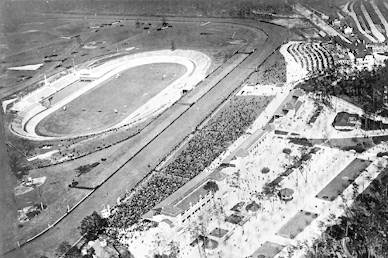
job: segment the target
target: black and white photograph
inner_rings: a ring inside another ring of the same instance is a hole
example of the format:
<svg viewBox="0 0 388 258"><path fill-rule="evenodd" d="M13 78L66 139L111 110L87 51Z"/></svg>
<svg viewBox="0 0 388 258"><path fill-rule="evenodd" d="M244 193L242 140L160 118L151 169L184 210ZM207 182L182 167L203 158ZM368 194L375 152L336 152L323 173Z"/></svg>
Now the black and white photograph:
<svg viewBox="0 0 388 258"><path fill-rule="evenodd" d="M0 257L7 258L388 258L388 0L0 0Z"/></svg>

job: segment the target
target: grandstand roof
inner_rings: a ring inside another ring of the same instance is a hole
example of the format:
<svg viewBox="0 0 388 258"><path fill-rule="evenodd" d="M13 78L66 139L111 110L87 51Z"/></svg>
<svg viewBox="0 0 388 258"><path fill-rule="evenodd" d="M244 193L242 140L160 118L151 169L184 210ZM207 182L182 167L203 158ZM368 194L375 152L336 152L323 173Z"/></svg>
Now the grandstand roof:
<svg viewBox="0 0 388 258"><path fill-rule="evenodd" d="M199 201L200 197L207 195L207 190L203 189L203 185L208 181L212 179L218 181L223 180L224 176L221 172L220 167L214 171L210 173L201 173L188 182L175 192L153 208L152 210L143 216L143 218L151 218L156 212L156 211L161 209L161 214L169 216L174 217L180 214L181 212L190 208L190 203L194 204Z"/></svg>
<svg viewBox="0 0 388 258"><path fill-rule="evenodd" d="M351 127L356 125L356 123L359 119L359 115L355 114L351 114L346 112L339 112L336 116L333 122L333 126L336 127L341 126L339 127L347 126Z"/></svg>

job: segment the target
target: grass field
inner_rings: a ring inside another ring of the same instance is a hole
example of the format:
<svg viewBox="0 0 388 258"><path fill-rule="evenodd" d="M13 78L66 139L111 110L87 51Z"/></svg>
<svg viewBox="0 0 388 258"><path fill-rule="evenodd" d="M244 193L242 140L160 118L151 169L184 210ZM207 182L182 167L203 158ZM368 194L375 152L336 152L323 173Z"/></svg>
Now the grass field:
<svg viewBox="0 0 388 258"><path fill-rule="evenodd" d="M111 49L116 49L115 44L128 38L136 35L142 32L133 26L117 26L95 30L89 27L95 24L95 20L90 21L86 19L71 19L56 17L49 17L38 15L31 16L29 13L16 25L10 29L3 28L4 32L0 36L1 47L0 56L0 71L6 75L0 83L0 97L3 97L43 79L43 73L49 75L63 70L73 65L73 58L75 65L84 62L92 57L100 55L105 53ZM45 64L36 71L11 71L7 70L8 67L24 65L41 63ZM82 46L93 41L104 42L98 49L86 49ZM70 36L80 35L79 39ZM101 22L113 22L102 19ZM32 78L23 79L28 76Z"/></svg>
<svg viewBox="0 0 388 258"><path fill-rule="evenodd" d="M223 16L221 17L236 16L245 17L250 14L249 9L259 9L263 11L274 13L290 13L293 9L288 5L286 0L274 0L270 1L264 0L243 0L239 1L227 0L215 0L211 1L205 0L198 0L194 2L190 0L114 0L108 1L72 0L50 1L41 0L26 1L7 1L13 4L8 3L5 9L11 13L15 10L23 9L23 5L34 11L57 12L87 13L106 14L149 15L176 15L183 16L187 15L198 16ZM18 20L14 18L13 21Z"/></svg>
<svg viewBox="0 0 388 258"><path fill-rule="evenodd" d="M311 223L318 215L318 214L305 211L301 210L286 223L277 233L279 235L288 238L293 239L300 233L304 230L304 228L311 224Z"/></svg>
<svg viewBox="0 0 388 258"><path fill-rule="evenodd" d="M161 63L138 66L122 72L118 78L114 77L96 88L79 97L65 106L67 110L59 109L41 121L38 125L38 133L45 135L58 135L81 134L107 128L119 122L129 115L147 101L185 73L186 69L184 66L178 64Z"/></svg>
<svg viewBox="0 0 388 258"><path fill-rule="evenodd" d="M111 17L50 15L42 16L28 16L12 31L6 30L1 39L0 66L0 71L3 75L0 84L0 98L12 94L28 87L34 88L33 84L44 79L42 74L51 75L72 67L73 63L77 65L99 56L134 47L131 53L153 50L170 49L173 41L177 48L199 50L207 54L213 58L214 68L221 64L237 50L249 42L261 37L257 32L246 27L230 24L211 23L205 26L200 26L201 22L169 22L173 27L166 30L158 31L161 25L162 18L146 19L140 19L140 26L136 25L135 20L121 20L119 25L106 26L96 29L91 27L116 21ZM42 67L35 71L10 71L6 69L10 67L41 63L43 63ZM98 48L90 49L83 47L92 42L99 42ZM77 38L62 38L76 35L81 35Z"/></svg>
<svg viewBox="0 0 388 258"><path fill-rule="evenodd" d="M363 160L359 159L355 159L343 170L328 184L317 194L317 198L333 201L361 174L363 170L367 168L370 165L371 161Z"/></svg>
<svg viewBox="0 0 388 258"><path fill-rule="evenodd" d="M281 251L285 246L281 245L277 243L267 241L258 249L251 255L248 257L255 258L271 258L273 257Z"/></svg>

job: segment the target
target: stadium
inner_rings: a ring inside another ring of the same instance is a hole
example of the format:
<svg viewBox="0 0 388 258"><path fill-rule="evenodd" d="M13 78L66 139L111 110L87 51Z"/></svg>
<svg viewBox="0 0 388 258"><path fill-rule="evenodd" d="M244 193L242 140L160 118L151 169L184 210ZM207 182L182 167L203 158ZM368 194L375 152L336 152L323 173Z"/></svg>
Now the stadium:
<svg viewBox="0 0 388 258"><path fill-rule="evenodd" d="M43 140L63 138L69 138L100 133L127 125L134 125L158 115L181 97L184 92L190 90L204 78L211 64L211 60L206 54L192 50L161 50L157 51L148 51L130 55L126 53L107 56L79 66L80 70L73 69L66 74L55 75L45 80L45 85L23 97L14 105L13 110L18 111L19 115L10 125L11 131L20 136L34 140Z"/></svg>

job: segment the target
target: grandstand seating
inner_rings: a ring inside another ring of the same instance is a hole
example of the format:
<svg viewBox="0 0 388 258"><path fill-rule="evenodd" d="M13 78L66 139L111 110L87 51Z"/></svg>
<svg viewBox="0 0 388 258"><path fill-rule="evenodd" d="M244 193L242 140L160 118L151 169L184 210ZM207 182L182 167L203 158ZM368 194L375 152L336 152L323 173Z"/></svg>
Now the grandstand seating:
<svg viewBox="0 0 388 258"><path fill-rule="evenodd" d="M287 49L287 51L293 58L295 62L299 64L302 68L307 70L308 75L312 75L320 73L325 70L326 70L334 65L334 59L330 53L321 42L291 42Z"/></svg>

